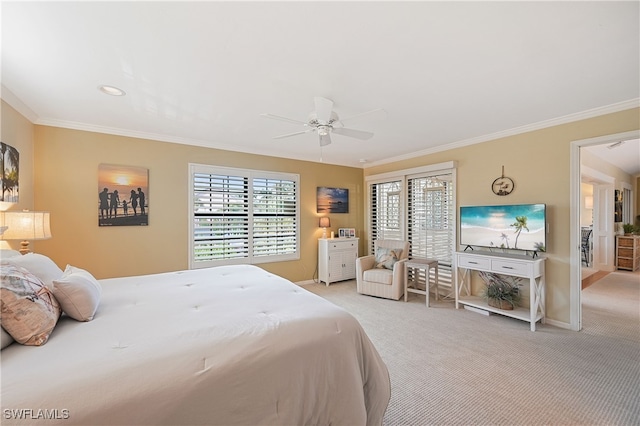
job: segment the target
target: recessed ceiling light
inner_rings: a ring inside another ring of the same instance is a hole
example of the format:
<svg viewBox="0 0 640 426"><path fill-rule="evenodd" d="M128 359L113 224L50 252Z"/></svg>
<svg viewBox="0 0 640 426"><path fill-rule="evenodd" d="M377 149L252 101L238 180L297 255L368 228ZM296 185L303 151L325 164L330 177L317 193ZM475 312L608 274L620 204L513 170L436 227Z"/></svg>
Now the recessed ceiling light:
<svg viewBox="0 0 640 426"><path fill-rule="evenodd" d="M114 96L123 96L126 94L123 90L113 86L105 85L101 85L97 87L100 91L106 94Z"/></svg>

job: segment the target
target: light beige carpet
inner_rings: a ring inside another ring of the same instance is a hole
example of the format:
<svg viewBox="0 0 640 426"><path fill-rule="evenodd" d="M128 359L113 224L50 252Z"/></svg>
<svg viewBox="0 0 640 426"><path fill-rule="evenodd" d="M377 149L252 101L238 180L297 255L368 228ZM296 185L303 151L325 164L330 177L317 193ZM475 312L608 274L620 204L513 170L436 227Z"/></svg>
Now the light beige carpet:
<svg viewBox="0 0 640 426"><path fill-rule="evenodd" d="M615 273L585 291L584 331L575 332L541 324L536 332L530 332L528 323L498 315L485 316L462 309L455 310L453 300L432 302L432 308L426 308L423 296L411 294L408 302L387 300L357 294L354 281L335 283L328 287L323 284L313 284L303 287L350 311L362 324L388 366L391 378L392 396L384 421L384 425L639 425L640 419L640 280ZM614 292L620 292L625 301L615 299L608 302Z"/></svg>

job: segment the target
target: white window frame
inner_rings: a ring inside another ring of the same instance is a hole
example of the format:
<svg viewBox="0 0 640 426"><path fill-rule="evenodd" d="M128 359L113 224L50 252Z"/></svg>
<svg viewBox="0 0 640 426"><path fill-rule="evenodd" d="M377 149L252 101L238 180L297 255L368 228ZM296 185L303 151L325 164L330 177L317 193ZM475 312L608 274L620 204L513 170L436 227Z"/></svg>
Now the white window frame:
<svg viewBox="0 0 640 426"><path fill-rule="evenodd" d="M419 176L425 176L448 173L452 173L453 199L453 207L457 209L456 192L456 176L457 160L429 165L368 176L365 177L367 201L366 204L366 213L368 244L368 254L373 254L372 228L371 219L371 185L376 184L395 181L401 181L400 207L400 225L402 238L407 239L407 191L408 179ZM454 253L457 245L457 211L456 211L453 217L454 243L452 248Z"/></svg>
<svg viewBox="0 0 640 426"><path fill-rule="evenodd" d="M228 167L193 163L189 163L189 206L188 210L189 236L189 269L196 269L208 267L235 264L256 264L295 260L300 259L300 175L298 174ZM248 243L248 251L246 256L231 259L209 260L196 260L194 255L195 251L195 222L194 177L196 173L236 176L249 179L246 205L247 209L248 225L247 235ZM252 252L254 247L253 232L254 215L253 210L253 186L251 182L255 179L289 180L295 182L295 252L283 254L267 255L256 255Z"/></svg>

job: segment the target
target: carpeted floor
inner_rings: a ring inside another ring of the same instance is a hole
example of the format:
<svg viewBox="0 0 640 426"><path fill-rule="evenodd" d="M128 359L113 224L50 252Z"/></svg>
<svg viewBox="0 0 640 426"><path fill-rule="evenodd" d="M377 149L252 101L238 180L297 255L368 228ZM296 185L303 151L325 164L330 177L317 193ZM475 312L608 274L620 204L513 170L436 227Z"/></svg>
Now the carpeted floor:
<svg viewBox="0 0 640 426"><path fill-rule="evenodd" d="M426 308L423 296L411 294L408 302L387 300L357 294L354 281L335 283L328 287L323 284L313 284L303 287L342 307L358 318L388 366L391 379L392 395L383 425L640 425L640 274L612 273L583 291L583 331L575 332L540 324L536 332L530 332L528 323L498 315L485 316L462 309L456 310L452 300L436 302L432 299L430 308Z"/></svg>

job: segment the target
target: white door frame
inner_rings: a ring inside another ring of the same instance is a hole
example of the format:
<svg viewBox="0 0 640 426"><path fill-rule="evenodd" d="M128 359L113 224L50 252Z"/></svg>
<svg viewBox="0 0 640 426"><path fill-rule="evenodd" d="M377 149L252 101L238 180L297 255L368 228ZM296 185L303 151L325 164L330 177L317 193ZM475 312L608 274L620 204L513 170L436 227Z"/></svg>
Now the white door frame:
<svg viewBox="0 0 640 426"><path fill-rule="evenodd" d="M581 330L582 326L581 283L580 216L580 187L581 179L580 148L589 146L616 142L622 140L627 140L640 138L640 130L633 131L580 140L572 141L570 147L570 326L571 330L577 331Z"/></svg>
<svg viewBox="0 0 640 426"><path fill-rule="evenodd" d="M614 213L614 192L615 178L583 165L581 167L581 179L588 178L593 186L593 209L592 234L593 254L592 258L593 262L593 268L610 272L615 270L615 258L614 254L615 248Z"/></svg>

